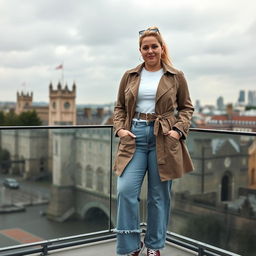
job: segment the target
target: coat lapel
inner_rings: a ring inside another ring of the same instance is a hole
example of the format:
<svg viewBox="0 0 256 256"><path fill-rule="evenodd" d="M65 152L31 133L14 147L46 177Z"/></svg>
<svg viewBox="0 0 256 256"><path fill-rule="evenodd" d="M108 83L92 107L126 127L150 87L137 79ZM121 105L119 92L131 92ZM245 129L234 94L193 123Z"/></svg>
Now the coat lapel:
<svg viewBox="0 0 256 256"><path fill-rule="evenodd" d="M156 94L156 98L155 102L157 103L162 96L169 90L174 86L174 78L173 74L177 74L177 70L174 68L163 63L162 63L164 74L160 80L158 86ZM172 79L173 81L173 83L170 83L170 79Z"/></svg>
<svg viewBox="0 0 256 256"><path fill-rule="evenodd" d="M159 82L158 88L157 89L155 103L157 103L162 96L169 90L173 87L173 83L171 86L170 83L170 78L169 80L165 74L161 77L161 78Z"/></svg>
<svg viewBox="0 0 256 256"><path fill-rule="evenodd" d="M130 86L130 90L134 97L134 100L136 103L138 92L140 81L141 76L140 75L136 75L136 76L132 82L131 82Z"/></svg>
<svg viewBox="0 0 256 256"><path fill-rule="evenodd" d="M129 73L134 75L134 77L132 81L130 83L130 90L132 94L134 97L134 102L136 103L138 92L141 76L140 75L141 72L143 67L144 67L144 63L143 63L139 65L135 68L130 70Z"/></svg>

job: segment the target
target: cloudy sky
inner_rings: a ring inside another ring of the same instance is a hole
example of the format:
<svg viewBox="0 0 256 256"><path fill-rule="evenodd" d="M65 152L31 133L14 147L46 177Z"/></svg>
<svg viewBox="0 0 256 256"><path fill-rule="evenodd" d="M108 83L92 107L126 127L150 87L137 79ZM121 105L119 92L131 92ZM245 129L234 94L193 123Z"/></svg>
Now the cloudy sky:
<svg viewBox="0 0 256 256"><path fill-rule="evenodd" d="M48 101L48 90L50 81L52 81L54 89L61 78L61 70L54 70L62 62L64 66L64 81L71 87L74 80L77 85L77 103L109 103L115 100L120 79L125 70L132 68L141 62L138 46L138 31L153 25L158 26L168 45L174 65L183 71L188 81L192 100L200 99L202 104L215 104L217 96L222 95L226 102L235 102L241 89L249 90L256 89L256 2L252 0L180 0L176 1L170 0L92 0L0 0L0 30L1 34L0 45L0 101L16 101L16 91L34 91L34 101Z"/></svg>

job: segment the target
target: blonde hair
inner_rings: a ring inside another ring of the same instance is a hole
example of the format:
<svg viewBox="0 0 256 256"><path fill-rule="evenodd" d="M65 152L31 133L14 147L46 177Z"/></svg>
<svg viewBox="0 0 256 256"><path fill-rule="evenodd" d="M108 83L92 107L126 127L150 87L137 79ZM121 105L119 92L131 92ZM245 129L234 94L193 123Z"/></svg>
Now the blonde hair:
<svg viewBox="0 0 256 256"><path fill-rule="evenodd" d="M153 26L146 29L140 37L139 40L139 46L141 49L142 42L145 37L152 36L156 38L163 49L162 56L161 54L161 59L164 63L168 65L173 66L172 62L170 57L168 48L161 34L160 33L159 29L157 27Z"/></svg>

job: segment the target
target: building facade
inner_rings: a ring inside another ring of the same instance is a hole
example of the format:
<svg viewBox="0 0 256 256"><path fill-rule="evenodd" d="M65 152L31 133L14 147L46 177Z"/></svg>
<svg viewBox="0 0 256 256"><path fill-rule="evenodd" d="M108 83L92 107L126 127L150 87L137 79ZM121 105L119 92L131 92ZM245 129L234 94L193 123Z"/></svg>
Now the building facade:
<svg viewBox="0 0 256 256"><path fill-rule="evenodd" d="M75 83L73 83L72 90L69 90L67 84L63 89L61 83L59 82L55 91L53 88L52 83L50 84L49 89L49 122L48 120L49 125L76 125L76 87Z"/></svg>

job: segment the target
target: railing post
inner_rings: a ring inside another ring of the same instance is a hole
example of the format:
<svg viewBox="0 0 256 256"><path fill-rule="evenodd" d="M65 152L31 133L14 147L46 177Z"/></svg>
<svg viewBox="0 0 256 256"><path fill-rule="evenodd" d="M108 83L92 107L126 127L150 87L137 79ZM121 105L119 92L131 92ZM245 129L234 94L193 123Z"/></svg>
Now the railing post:
<svg viewBox="0 0 256 256"><path fill-rule="evenodd" d="M42 247L42 251L41 256L49 255L48 254L48 244L43 244Z"/></svg>
<svg viewBox="0 0 256 256"><path fill-rule="evenodd" d="M198 252L198 256L203 256L204 254L204 248L200 246L199 245Z"/></svg>
<svg viewBox="0 0 256 256"><path fill-rule="evenodd" d="M109 173L110 178L109 182L110 190L109 195L110 193L109 204L109 231L111 231L111 227L112 211L112 164L113 148L113 126L111 127L110 142L110 175Z"/></svg>

